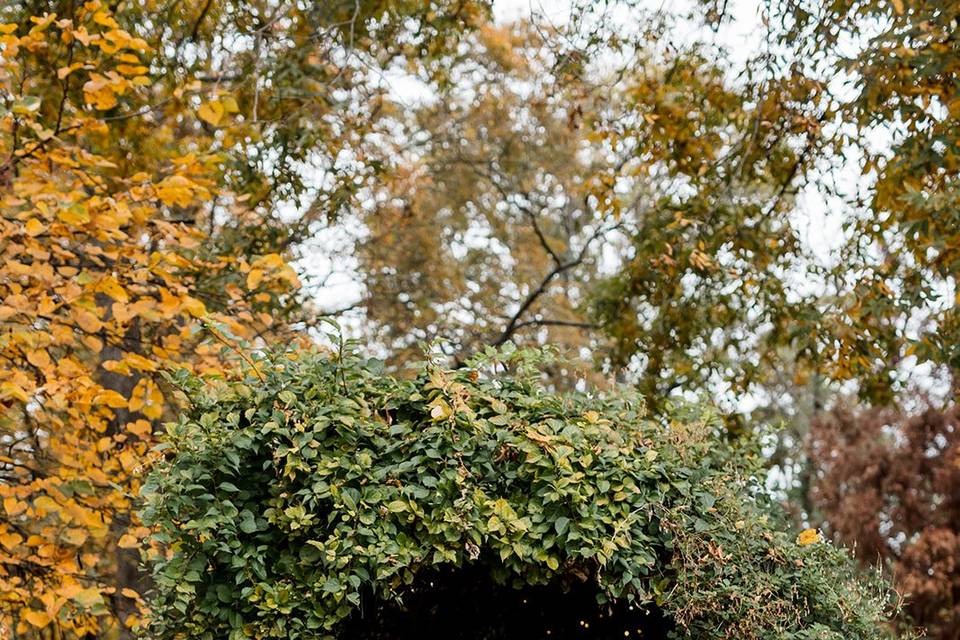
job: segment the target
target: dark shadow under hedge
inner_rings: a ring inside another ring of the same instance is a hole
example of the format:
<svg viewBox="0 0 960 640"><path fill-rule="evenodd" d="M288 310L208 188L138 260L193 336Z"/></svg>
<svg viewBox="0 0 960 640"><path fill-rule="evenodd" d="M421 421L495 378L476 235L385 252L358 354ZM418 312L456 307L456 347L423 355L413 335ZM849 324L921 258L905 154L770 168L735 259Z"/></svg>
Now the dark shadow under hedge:
<svg viewBox="0 0 960 640"><path fill-rule="evenodd" d="M503 585L492 579L489 567L484 564L471 564L466 566L427 571L417 577L413 585L405 589L400 602L381 600L371 592L362 595L361 604L347 619L337 635L344 640L495 640L536 639L565 640L592 638L598 640L623 640L628 637L646 640L665 640L673 625L656 606L645 607L624 601L602 604L597 603L597 588L591 581L576 579L565 583L559 580L546 585Z"/></svg>

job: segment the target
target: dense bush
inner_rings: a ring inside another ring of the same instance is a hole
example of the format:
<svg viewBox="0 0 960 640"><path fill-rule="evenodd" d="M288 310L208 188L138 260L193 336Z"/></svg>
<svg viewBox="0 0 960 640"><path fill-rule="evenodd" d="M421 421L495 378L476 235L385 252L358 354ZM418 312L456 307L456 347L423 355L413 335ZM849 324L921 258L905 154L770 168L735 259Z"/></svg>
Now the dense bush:
<svg viewBox="0 0 960 640"><path fill-rule="evenodd" d="M205 383L183 377L180 382L192 406L168 431L165 454L146 486L145 520L159 529L155 541L165 551L154 558L153 638L246 638L404 637L384 626L424 614L423 600L451 603L467 581L457 576L479 576L525 603L541 594L537 607L555 597L558 620L567 614L563 592L587 590L598 616L649 613L657 632L685 638L872 639L883 636L888 591L876 577L858 575L847 553L809 533L799 539L783 530L755 478L756 449L726 442L709 415L680 415L668 426L645 419L642 400L625 393L598 396L550 393L537 383L542 353L493 352L451 372L427 363L409 380L386 376L378 363L347 352L278 354L259 361L264 381L250 371L244 381ZM461 632L460 637L514 637L492 628ZM614 637L609 624L595 637ZM523 635L535 632L526 620ZM490 610L490 626L500 613Z"/></svg>

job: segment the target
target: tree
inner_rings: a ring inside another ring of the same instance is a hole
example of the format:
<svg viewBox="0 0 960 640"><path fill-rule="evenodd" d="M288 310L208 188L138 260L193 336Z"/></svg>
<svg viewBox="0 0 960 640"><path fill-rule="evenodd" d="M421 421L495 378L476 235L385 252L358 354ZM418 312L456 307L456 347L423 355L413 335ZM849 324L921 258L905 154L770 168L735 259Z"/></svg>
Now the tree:
<svg viewBox="0 0 960 640"><path fill-rule="evenodd" d="M727 80L723 52L703 45L660 49L653 43L677 25L661 16L644 14L638 34L594 26L599 20L585 4L572 24L555 27L533 20L505 28L485 27L474 36L450 73L455 85L412 110L396 108L400 131L388 153L399 167L369 198L375 203L361 216L366 228L357 243L365 319L396 362L416 355L418 341L442 338L455 361L487 344L551 342L609 374L628 368L643 392L658 402L672 389L712 388L725 381L738 390L753 388L778 361L790 321L814 316L793 301L781 275L804 257L788 218L790 180L805 169L812 141L821 123L801 106L820 89L816 82L773 81L737 86ZM569 382L592 375L580 368L552 378Z"/></svg>
<svg viewBox="0 0 960 640"><path fill-rule="evenodd" d="M396 110L401 130L389 152L397 168L371 198L374 204L361 217L367 231L357 241L358 272L365 291L363 305L370 337L382 343L394 364L420 358L421 343L438 340L454 361L461 361L488 345L551 343L582 362L578 367L551 372L554 382L568 384L592 370L589 347L597 347L584 308L603 245L608 244L618 221L601 218L590 199L590 176L611 162L590 139L592 132L587 119L597 92L581 78L564 76L551 49L554 34L520 22L510 27L485 26L464 42L466 49L451 72L452 86L407 115Z"/></svg>
<svg viewBox="0 0 960 640"><path fill-rule="evenodd" d="M836 190L846 207L846 242L842 245L833 274L843 293L825 325L847 364L839 378L853 380L865 407L838 406L812 423L808 450L811 457L811 518L822 519L837 538L854 544L863 562L885 561L907 597L907 612L936 637L957 638L956 510L952 500L955 482L957 346L957 275L960 271L960 219L957 214L960 54L955 36L958 7L951 2L863 1L840 3L785 2L780 4L779 34L787 52L810 72L825 78L836 124L828 130L828 149L862 174L856 188ZM915 412L917 388L945 395L942 406Z"/></svg>
<svg viewBox="0 0 960 640"><path fill-rule="evenodd" d="M449 604L453 611L413 610L427 620L443 620L472 606L441 595L468 575L493 584L494 601L522 613L522 599L553 588L560 598L556 619L540 610L507 625L495 610L479 618L480 629L456 629L457 637L514 637L514 627L571 637L564 605L593 601L588 622L624 638L625 623L644 625L627 605L658 612L647 631L693 638L877 638L886 635L884 588L855 571L848 553L821 540L815 529L789 536L756 482L757 448L721 444L722 424L712 415L685 408L667 429L647 418L642 400L626 391L603 395L549 393L542 385L543 353L491 348L454 371L427 361L407 380L385 375L382 364L347 348L333 352L277 351L254 362L267 379L261 381L252 369L205 381L185 375L178 377L191 409L168 427L167 449L146 486L145 520L158 527L153 565L157 594L149 637L404 637L402 619L391 607L425 601ZM585 599L564 597L564 586L577 585Z"/></svg>
<svg viewBox="0 0 960 640"><path fill-rule="evenodd" d="M351 119L370 121L378 102L363 70L370 59L423 58L425 68L454 44L457 34L485 10L481 4L461 3L430 13L419 3L304 4L207 2L201 6L175 2L161 17L152 2L126 3L119 10L96 2L6 4L0 10L0 201L0 358L4 363L0 380L0 499L0 634L33 637L127 636L137 622L143 576L137 571L137 550L146 531L131 511L156 425L172 411L161 372L173 364L199 373L218 370L235 357L236 340L292 339L290 326L304 320L297 276L287 263L293 245L318 215L333 214L345 203L343 188L368 166L336 167L337 155L353 148L365 130ZM284 202L304 195L301 168L308 160L327 165L335 177L303 218L290 223L277 213ZM356 103L342 104L341 91L356 92Z"/></svg>
<svg viewBox="0 0 960 640"><path fill-rule="evenodd" d="M951 2L928 2L859 0L855 2L826 4L797 1L780 3L776 33L799 69L823 78L828 89L825 99L838 122L826 130L825 150L847 160L861 171L866 188L840 189L837 193L847 202L846 241L838 257L836 277L843 295L832 309L827 327L844 366L836 371L837 377L856 380L864 398L885 404L903 387L902 364L907 358L949 369L957 367L957 312L955 274L960 272L960 222L955 205L958 170L958 103L956 99L960 69L955 30L957 7ZM875 144L876 139L888 139L890 144Z"/></svg>
<svg viewBox="0 0 960 640"><path fill-rule="evenodd" d="M4 115L0 295L3 377L0 388L2 442L0 589L4 594L0 618L2 633L28 634L51 626L72 637L95 633L113 616L126 626L134 625L139 602L136 548L147 531L130 513L155 422L165 415L166 400L157 372L172 361L203 371L223 365L217 346L199 343L198 321L222 326L212 331L250 337L268 331L285 303L297 278L276 252L259 256L216 245L195 223L206 200L230 195L216 186L216 158L202 150L186 155L161 143L169 131L151 129L148 123L113 125L141 109L141 87L148 85L148 43L120 28L110 12L92 3L67 18L35 18L30 28L4 25L2 89L8 109ZM158 153L129 160L120 152L126 135ZM249 215L241 203L221 207L238 221ZM121 99L128 111L116 114Z"/></svg>
<svg viewBox="0 0 960 640"><path fill-rule="evenodd" d="M932 637L944 640L957 639L960 626L960 564L956 561L960 554L960 501L957 488L960 481L960 422L956 405L942 411L932 408L913 414L885 408L863 408L841 405L812 422L808 447L815 471L811 500L829 535L850 545L865 563L885 562L905 597L905 612L912 621L925 627Z"/></svg>

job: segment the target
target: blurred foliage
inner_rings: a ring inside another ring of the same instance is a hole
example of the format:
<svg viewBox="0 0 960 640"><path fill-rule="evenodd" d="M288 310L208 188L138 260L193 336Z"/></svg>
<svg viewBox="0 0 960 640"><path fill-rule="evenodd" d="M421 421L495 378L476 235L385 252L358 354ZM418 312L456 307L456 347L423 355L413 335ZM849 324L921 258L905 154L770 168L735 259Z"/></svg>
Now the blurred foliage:
<svg viewBox="0 0 960 640"><path fill-rule="evenodd" d="M898 588L905 594L905 613L916 623L925 627L932 638L947 640L955 638L960 627L960 527L960 418L956 407L943 411L930 408L916 413L841 405L813 421L808 449L815 472L810 496L816 518L824 520L827 532L839 542L849 543L864 563L875 563L878 558L889 564Z"/></svg>

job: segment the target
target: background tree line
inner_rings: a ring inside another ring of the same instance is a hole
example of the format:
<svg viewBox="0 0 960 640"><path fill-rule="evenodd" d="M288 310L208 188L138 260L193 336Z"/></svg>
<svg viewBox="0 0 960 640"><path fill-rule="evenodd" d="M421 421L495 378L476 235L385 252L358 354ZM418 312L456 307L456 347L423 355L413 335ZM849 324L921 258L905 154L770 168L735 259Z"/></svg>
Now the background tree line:
<svg viewBox="0 0 960 640"><path fill-rule="evenodd" d="M716 42L732 21L725 2L705 1L668 13L640 1L574 2L562 20L535 14L513 24L496 23L485 0L86 2L11 2L0 8L0 498L0 627L22 637L126 636L142 614L138 551L147 532L131 513L158 426L178 410L161 373L171 366L215 374L247 348L278 341L311 340L316 323L335 315L397 370L434 342L454 366L489 345L555 344L568 358L548 376L555 388L622 383L636 386L656 412L675 396L700 394L723 409L730 437L769 425L782 426L769 444L771 480L800 520L852 544L866 564L881 558L908 596L907 611L939 638L957 638L960 580L956 492L960 479L954 373L960 362L956 275L960 271L958 6L947 0L776 1L765 4L756 50L743 62ZM805 237L802 193L823 193L840 225L826 255ZM356 278L358 297L328 308L314 299L345 265ZM417 99L399 97L395 83L416 87ZM317 273L318 252L332 273Z"/></svg>

